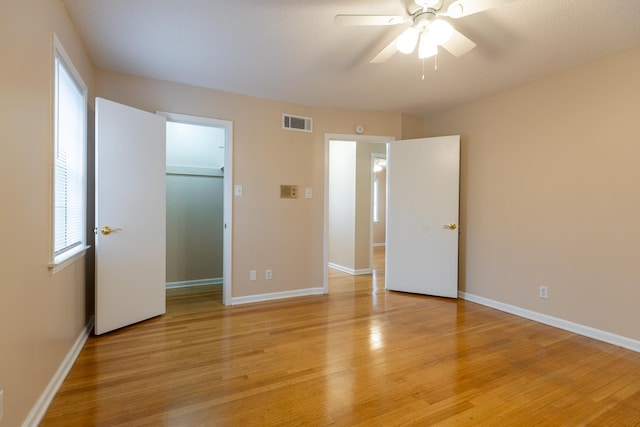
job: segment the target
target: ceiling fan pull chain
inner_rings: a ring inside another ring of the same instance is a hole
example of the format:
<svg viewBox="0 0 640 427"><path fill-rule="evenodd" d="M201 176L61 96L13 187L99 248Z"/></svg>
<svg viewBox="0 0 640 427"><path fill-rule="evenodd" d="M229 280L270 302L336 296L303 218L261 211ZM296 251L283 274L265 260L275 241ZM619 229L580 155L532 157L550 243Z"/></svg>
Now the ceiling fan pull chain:
<svg viewBox="0 0 640 427"><path fill-rule="evenodd" d="M438 68L437 65L437 59L438 55L436 54L434 57L434 69L436 72Z"/></svg>
<svg viewBox="0 0 640 427"><path fill-rule="evenodd" d="M424 81L425 77L425 60L423 57L422 62L422 81Z"/></svg>

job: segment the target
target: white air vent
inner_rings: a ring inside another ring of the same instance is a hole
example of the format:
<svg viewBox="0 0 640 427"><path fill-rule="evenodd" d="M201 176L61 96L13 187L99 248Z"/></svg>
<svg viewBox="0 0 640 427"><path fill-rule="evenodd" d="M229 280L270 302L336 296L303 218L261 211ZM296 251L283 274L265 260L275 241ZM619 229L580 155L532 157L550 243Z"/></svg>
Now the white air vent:
<svg viewBox="0 0 640 427"><path fill-rule="evenodd" d="M286 129L300 131L311 133L312 131L312 119L307 117L297 116L292 115L288 114L283 114L282 119L283 119L282 124L283 129Z"/></svg>

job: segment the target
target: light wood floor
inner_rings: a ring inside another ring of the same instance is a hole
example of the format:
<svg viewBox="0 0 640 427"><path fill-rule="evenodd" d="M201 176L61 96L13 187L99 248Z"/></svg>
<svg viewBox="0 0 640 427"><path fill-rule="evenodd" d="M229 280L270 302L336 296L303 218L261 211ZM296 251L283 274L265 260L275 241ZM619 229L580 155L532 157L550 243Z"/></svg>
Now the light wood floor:
<svg viewBox="0 0 640 427"><path fill-rule="evenodd" d="M220 287L201 287L168 291L168 314L103 336L90 338L42 422L41 426L211 426L332 425L341 426L450 425L473 426L588 425L609 426L640 425L640 354L480 306L474 303L384 291L382 268L372 275L355 277L331 271L329 295L229 307L221 306Z"/></svg>

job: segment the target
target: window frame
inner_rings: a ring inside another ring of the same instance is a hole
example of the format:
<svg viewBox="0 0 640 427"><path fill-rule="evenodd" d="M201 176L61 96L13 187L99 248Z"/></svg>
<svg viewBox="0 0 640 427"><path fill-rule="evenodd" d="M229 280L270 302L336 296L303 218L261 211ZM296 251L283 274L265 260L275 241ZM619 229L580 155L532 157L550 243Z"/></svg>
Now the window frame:
<svg viewBox="0 0 640 427"><path fill-rule="evenodd" d="M53 33L52 80L52 90L51 97L52 101L51 152L50 163L51 167L50 200L50 244L49 269L52 274L61 270L85 255L87 248L87 137L88 91L87 86L68 55L57 36ZM55 205L56 181L56 148L58 140L58 72L59 66L63 69L82 95L82 106L83 116L81 120L82 124L81 150L80 157L82 163L81 168L81 201L80 242L57 254L55 248L56 242Z"/></svg>

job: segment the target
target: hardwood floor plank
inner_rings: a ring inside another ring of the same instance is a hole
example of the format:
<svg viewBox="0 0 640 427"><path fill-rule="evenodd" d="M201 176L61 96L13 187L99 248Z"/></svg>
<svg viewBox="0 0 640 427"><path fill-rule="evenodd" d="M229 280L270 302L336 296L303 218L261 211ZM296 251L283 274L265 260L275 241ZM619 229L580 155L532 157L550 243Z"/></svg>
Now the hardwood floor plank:
<svg viewBox="0 0 640 427"><path fill-rule="evenodd" d="M100 337L90 337L40 425L44 426L221 426L330 425L334 426L453 425L471 426L492 425L638 425L640 421L640 354L468 302L384 291L383 268L377 268L372 275L354 276L330 270L330 294L230 307L223 306L220 285L168 290L167 314ZM376 264L383 263L383 252L376 248Z"/></svg>

